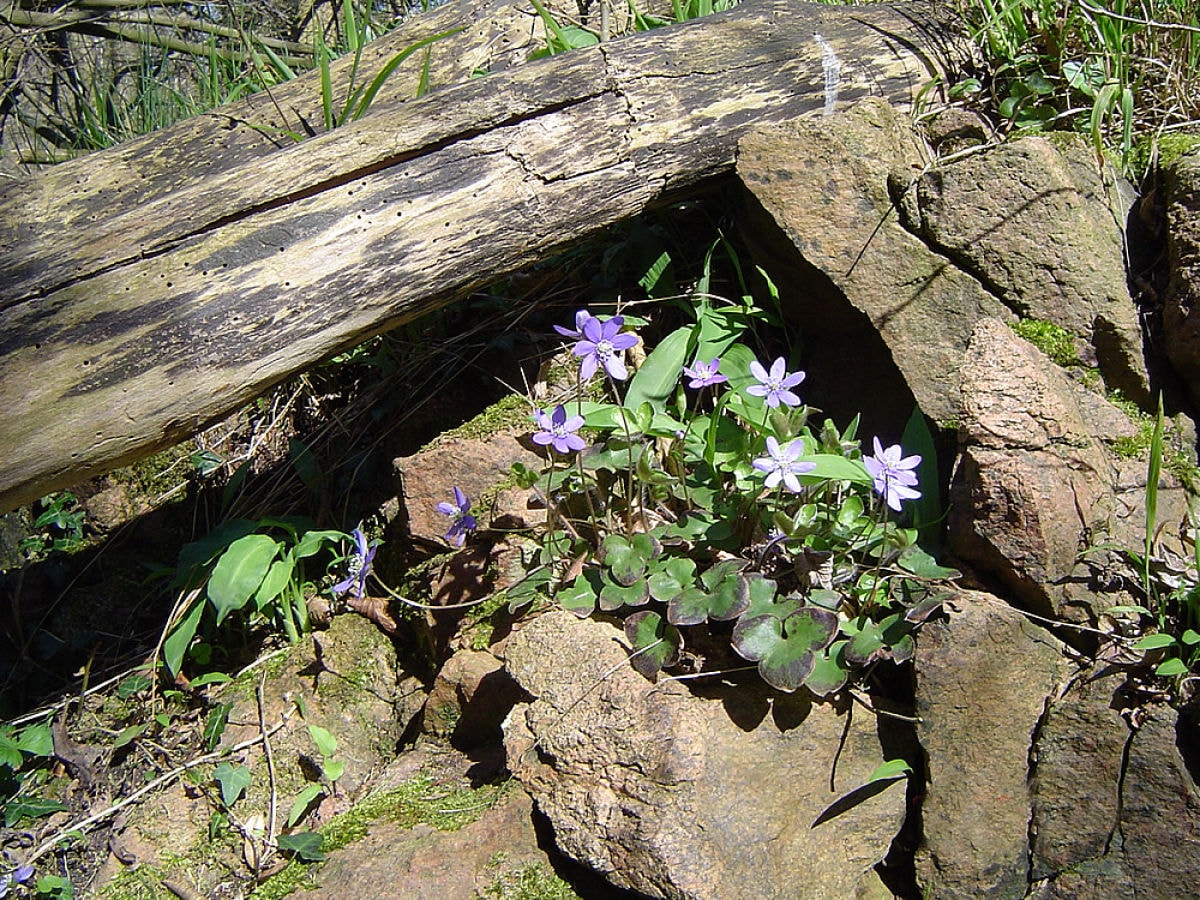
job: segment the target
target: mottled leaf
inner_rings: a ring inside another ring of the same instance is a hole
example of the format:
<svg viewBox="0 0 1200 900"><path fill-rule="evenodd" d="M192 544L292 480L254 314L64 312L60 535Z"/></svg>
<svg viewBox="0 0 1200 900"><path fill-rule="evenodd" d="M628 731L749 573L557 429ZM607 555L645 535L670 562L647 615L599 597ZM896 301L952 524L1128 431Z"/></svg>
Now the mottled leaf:
<svg viewBox="0 0 1200 900"><path fill-rule="evenodd" d="M659 670L673 665L678 661L682 640L678 630L653 611L644 610L627 617L624 623L624 631L634 650L630 660L635 669L645 677L653 679Z"/></svg>

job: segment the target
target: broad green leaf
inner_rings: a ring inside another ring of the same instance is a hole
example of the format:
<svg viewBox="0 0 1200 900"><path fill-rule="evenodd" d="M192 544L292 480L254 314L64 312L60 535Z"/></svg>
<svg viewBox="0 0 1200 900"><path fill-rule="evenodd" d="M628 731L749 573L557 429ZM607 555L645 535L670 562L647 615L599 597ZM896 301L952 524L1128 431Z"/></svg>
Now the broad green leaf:
<svg viewBox="0 0 1200 900"><path fill-rule="evenodd" d="M1143 650L1152 650L1165 648L1175 646L1177 642L1173 636L1165 633L1155 633L1146 635L1141 638L1133 645L1134 649Z"/></svg>
<svg viewBox="0 0 1200 900"><path fill-rule="evenodd" d="M630 584L626 585L606 579L599 596L599 606L602 611L611 612L626 606L642 606L648 601L650 596L648 582L645 577L639 577Z"/></svg>
<svg viewBox="0 0 1200 900"><path fill-rule="evenodd" d="M234 679L227 673L213 671L204 673L190 680L190 687L194 689L211 684L222 684L230 682Z"/></svg>
<svg viewBox="0 0 1200 900"><path fill-rule="evenodd" d="M655 411L662 411L667 400L673 392L681 377L683 366L691 362L687 357L693 337L693 327L683 327L671 333L652 351L630 381L625 400L625 406L635 409L645 402L649 402Z"/></svg>
<svg viewBox="0 0 1200 900"><path fill-rule="evenodd" d="M801 480L805 483L811 483L820 480L848 481L854 483L866 485L872 484L872 480L862 462L831 454L815 454L802 456L803 461L814 463L814 468L803 476Z"/></svg>
<svg viewBox="0 0 1200 900"><path fill-rule="evenodd" d="M337 781L344 773L346 763L342 760L338 760L326 759L322 768L324 775L331 783Z"/></svg>
<svg viewBox="0 0 1200 900"><path fill-rule="evenodd" d="M678 660L682 639L677 629L665 621L655 612L647 610L635 613L624 620L624 631L634 650L631 663L638 672L649 678L654 678L659 670L675 664Z"/></svg>
<svg viewBox="0 0 1200 900"><path fill-rule="evenodd" d="M64 804L56 800L30 796L9 799L4 805L4 822L6 827L12 828L26 818L39 818L68 809Z"/></svg>
<svg viewBox="0 0 1200 900"><path fill-rule="evenodd" d="M563 608L570 611L580 618L587 618L595 611L598 598L603 586L598 570L590 569L580 574L571 585L561 588L557 593L556 598Z"/></svg>
<svg viewBox="0 0 1200 900"><path fill-rule="evenodd" d="M233 764L229 762L223 762L214 768L212 776L219 786L222 802L226 808L231 808L251 784L251 771L246 767Z"/></svg>
<svg viewBox="0 0 1200 900"><path fill-rule="evenodd" d="M317 862L325 859L326 855L322 850L324 838L321 834L314 832L301 832L301 833L281 835L277 839L277 844L280 850L292 854L297 858L305 862Z"/></svg>
<svg viewBox="0 0 1200 900"><path fill-rule="evenodd" d="M846 640L838 640L816 654L813 669L805 681L805 686L816 696L825 697L833 694L842 689L848 682L850 665L845 659Z"/></svg>
<svg viewBox="0 0 1200 900"><path fill-rule="evenodd" d="M353 537L337 530L309 530L304 532L291 554L297 561L314 555L327 546L336 546L344 543L353 543Z"/></svg>
<svg viewBox="0 0 1200 900"><path fill-rule="evenodd" d="M189 610L171 629L163 644L162 653L164 665L172 676L177 675L180 671L183 659L196 633L204 611L204 603L194 602Z"/></svg>
<svg viewBox="0 0 1200 900"><path fill-rule="evenodd" d="M802 607L783 621L771 615L742 620L735 626L732 641L735 651L750 661L757 661L760 674L769 685L786 692L793 692L803 684L815 667L817 653L830 644L837 632L838 618L834 612L814 607Z"/></svg>
<svg viewBox="0 0 1200 900"><path fill-rule="evenodd" d="M250 534L232 543L215 565L207 586L207 596L217 612L216 625L220 624L229 613L244 607L260 586L280 549L280 544L274 539L264 534Z"/></svg>
<svg viewBox="0 0 1200 900"><path fill-rule="evenodd" d="M20 731L16 744L21 751L32 756L47 758L54 754L52 733L49 725L44 722L27 726Z"/></svg>
<svg viewBox="0 0 1200 900"><path fill-rule="evenodd" d="M672 625L696 625L707 621L709 617L710 597L704 590L693 586L683 588L668 601L667 618Z"/></svg>
<svg viewBox="0 0 1200 900"><path fill-rule="evenodd" d="M1189 670L1186 664L1178 657L1172 657L1159 664L1155 669L1155 674L1164 677L1172 677L1187 674Z"/></svg>
<svg viewBox="0 0 1200 900"><path fill-rule="evenodd" d="M907 777L912 771L911 766L904 759L893 759L885 762L875 770L865 783L844 794L823 810L809 827L813 828L849 810L884 791L892 784Z"/></svg>
<svg viewBox="0 0 1200 900"><path fill-rule="evenodd" d="M961 573L957 570L939 565L933 557L918 546L914 545L905 550L897 560L897 565L906 571L920 578L935 580L952 580L961 577Z"/></svg>
<svg viewBox="0 0 1200 900"><path fill-rule="evenodd" d="M272 562L255 595L255 606L260 612L264 612L267 608L277 601L287 588L291 581L295 572L295 562L290 553L286 553L283 557Z"/></svg>
<svg viewBox="0 0 1200 900"><path fill-rule="evenodd" d="M308 729L313 740L319 752L325 757L332 757L336 752L338 744L334 735L323 727L309 723Z"/></svg>
<svg viewBox="0 0 1200 900"><path fill-rule="evenodd" d="M14 770L18 769L24 763L24 758L19 747L10 730L0 729L0 765L5 765Z"/></svg>
<svg viewBox="0 0 1200 900"><path fill-rule="evenodd" d="M289 811L287 819L287 827L291 828L305 813L313 802L323 791L322 785L318 783L310 783L296 797Z"/></svg>
<svg viewBox="0 0 1200 900"><path fill-rule="evenodd" d="M200 582L200 573L235 541L254 532L258 528L258 523L243 519L233 519L219 526L200 540L186 544L181 550L178 558L174 585L179 586L193 587Z"/></svg>
<svg viewBox="0 0 1200 900"><path fill-rule="evenodd" d="M715 620L724 621L737 618L746 610L750 603L750 588L748 578L741 574L747 564L746 560L738 559L722 560L708 569L700 578L707 591L707 616Z"/></svg>
<svg viewBox="0 0 1200 900"><path fill-rule="evenodd" d="M651 595L660 602L669 602L686 589L695 586L695 564L691 559L680 557L672 557L661 563L649 575L649 588Z"/></svg>
<svg viewBox="0 0 1200 900"><path fill-rule="evenodd" d="M912 516L911 521L919 531L922 542L936 550L940 542L940 523L944 513L940 490L936 444L926 420L919 407L914 407L901 438L904 456L921 455L921 460L916 469L921 498L905 502L905 508Z"/></svg>
<svg viewBox="0 0 1200 900"><path fill-rule="evenodd" d="M152 679L145 675L141 674L136 674L128 677L120 682L117 688L117 694L120 699L129 699L139 693L150 689L153 685Z"/></svg>

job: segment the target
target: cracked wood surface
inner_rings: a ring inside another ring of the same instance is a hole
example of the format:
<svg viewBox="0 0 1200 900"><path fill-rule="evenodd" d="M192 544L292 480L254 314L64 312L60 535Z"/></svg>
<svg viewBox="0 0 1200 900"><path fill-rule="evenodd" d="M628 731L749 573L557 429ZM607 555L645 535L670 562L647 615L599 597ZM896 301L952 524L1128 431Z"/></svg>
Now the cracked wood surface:
<svg viewBox="0 0 1200 900"><path fill-rule="evenodd" d="M174 444L319 360L526 266L682 188L732 168L738 139L755 125L787 119L876 94L906 107L952 57L942 55L954 36L926 3L837 8L780 0L751 2L729 13L630 37L452 85L417 100L379 102L357 123L280 150L251 142L220 166L192 164L209 146L188 123L142 140L142 157L118 147L7 187L0 202L0 511ZM137 159L168 161L138 181ZM836 56L836 97L830 97L831 50Z"/></svg>

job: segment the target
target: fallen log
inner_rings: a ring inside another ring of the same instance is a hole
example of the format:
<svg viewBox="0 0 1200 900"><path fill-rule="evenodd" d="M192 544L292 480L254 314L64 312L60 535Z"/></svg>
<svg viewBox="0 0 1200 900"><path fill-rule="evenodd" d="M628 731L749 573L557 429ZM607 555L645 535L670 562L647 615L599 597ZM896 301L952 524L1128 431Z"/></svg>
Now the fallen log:
<svg viewBox="0 0 1200 900"><path fill-rule="evenodd" d="M956 32L930 3L845 7L754 0L728 13L613 41L464 82L417 100L381 102L361 121L290 147L249 155L230 167L196 176L186 166L207 148L173 143L189 129L165 130L145 144L169 149L179 169L173 188L161 177L143 193L136 184L107 197L105 189L77 188L59 170L6 188L0 204L0 511L176 443L321 359L505 276L682 188L730 169L739 137L754 125L832 110L872 93L909 108L922 88L957 61ZM99 178L126 151L117 147L71 165L78 181Z"/></svg>

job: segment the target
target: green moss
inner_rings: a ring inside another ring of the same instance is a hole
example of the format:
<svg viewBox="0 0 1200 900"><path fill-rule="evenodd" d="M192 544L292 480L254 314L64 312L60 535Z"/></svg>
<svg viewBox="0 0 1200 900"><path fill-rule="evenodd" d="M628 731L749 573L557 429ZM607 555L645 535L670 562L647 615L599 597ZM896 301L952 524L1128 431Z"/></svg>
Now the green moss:
<svg viewBox="0 0 1200 900"><path fill-rule="evenodd" d="M1134 172L1145 172L1149 166L1155 151L1157 154L1157 166L1162 167L1169 166L1185 155L1200 147L1200 135L1181 133L1165 133L1145 138L1134 147L1131 160L1131 166Z"/></svg>
<svg viewBox="0 0 1200 900"><path fill-rule="evenodd" d="M438 443L448 438L475 439L484 439L503 431L526 428L530 419L530 408L528 400L516 393L504 397L464 424L439 436Z"/></svg>
<svg viewBox="0 0 1200 900"><path fill-rule="evenodd" d="M476 606L470 609L465 617L464 632L469 635L471 648L477 650L486 650L491 644L495 628L494 618L502 609L506 609L508 600L506 595L502 592L490 597Z"/></svg>
<svg viewBox="0 0 1200 900"><path fill-rule="evenodd" d="M366 836L371 825L380 822L392 822L404 829L424 824L443 831L455 831L476 820L504 794L507 784L446 791L427 776L419 776L396 788L370 795L320 829L323 840L322 850L327 853L340 849ZM312 884L316 867L292 861L286 868L257 888L251 896L255 900L277 900L304 886Z"/></svg>
<svg viewBox="0 0 1200 900"><path fill-rule="evenodd" d="M186 473L190 468L190 462L186 463L188 469L181 464L181 460L188 460L191 451L189 445L181 444L162 451L115 472L113 476L116 481L131 486L137 494L149 500L167 493L186 480ZM174 498L182 499L185 493L179 492Z"/></svg>
<svg viewBox="0 0 1200 900"><path fill-rule="evenodd" d="M1048 356L1058 365L1064 367L1084 367L1084 363L1080 360L1071 333L1065 329L1048 321L1031 318L1025 318L1012 325L1014 332L1031 343Z"/></svg>
<svg viewBox="0 0 1200 900"><path fill-rule="evenodd" d="M498 870L489 885L481 891L483 897L498 900L578 900L579 895L564 881L555 875L545 864L531 863L510 869L506 868L507 855L501 852L492 859L490 867Z"/></svg>
<svg viewBox="0 0 1200 900"><path fill-rule="evenodd" d="M1163 456L1162 465L1190 494L1200 493L1200 470L1184 433L1172 419L1166 419L1163 438ZM1155 417L1147 413L1115 390L1108 397L1109 402L1121 409L1137 428L1136 435L1115 438L1106 442L1112 451L1119 457L1127 459L1147 458L1153 437Z"/></svg>

